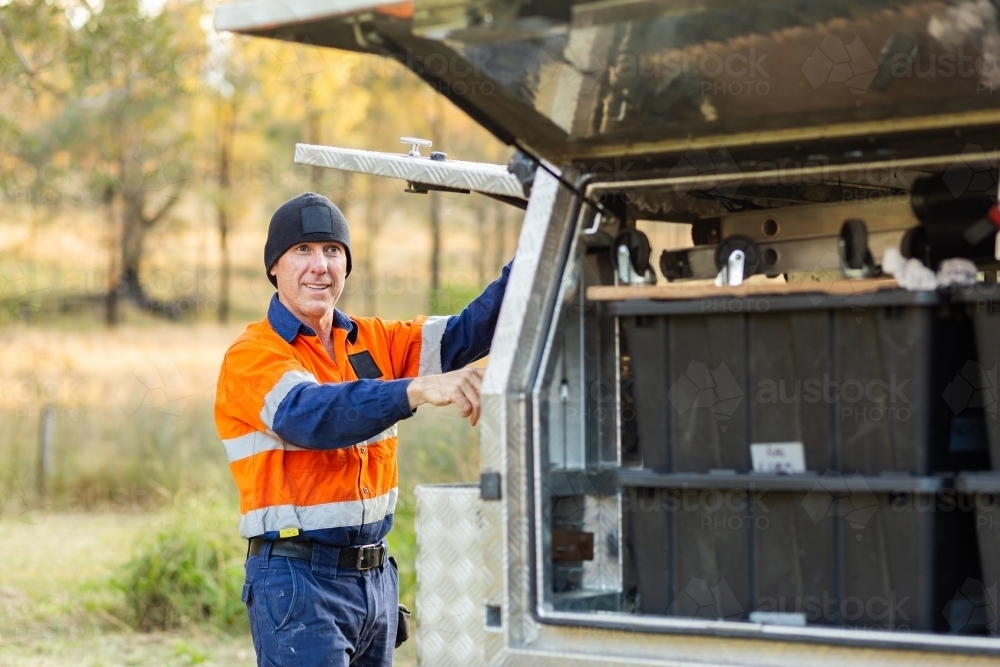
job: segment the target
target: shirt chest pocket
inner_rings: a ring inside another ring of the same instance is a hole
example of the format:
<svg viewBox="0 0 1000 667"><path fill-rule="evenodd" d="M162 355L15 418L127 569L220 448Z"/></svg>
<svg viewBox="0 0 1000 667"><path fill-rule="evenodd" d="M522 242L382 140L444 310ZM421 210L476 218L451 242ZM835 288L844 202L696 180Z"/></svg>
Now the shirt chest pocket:
<svg viewBox="0 0 1000 667"><path fill-rule="evenodd" d="M367 447L369 455L379 461L384 462L395 458L396 454L397 444L396 438L388 438L372 444Z"/></svg>
<svg viewBox="0 0 1000 667"><path fill-rule="evenodd" d="M350 455L345 449L325 450L304 450L285 451L284 468L288 470L298 471L313 470L336 470L346 466Z"/></svg>

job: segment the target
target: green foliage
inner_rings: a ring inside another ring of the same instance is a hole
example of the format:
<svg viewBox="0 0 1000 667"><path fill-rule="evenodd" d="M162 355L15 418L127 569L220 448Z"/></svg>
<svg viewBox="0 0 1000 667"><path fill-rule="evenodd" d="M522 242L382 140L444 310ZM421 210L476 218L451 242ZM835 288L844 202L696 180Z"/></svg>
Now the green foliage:
<svg viewBox="0 0 1000 667"><path fill-rule="evenodd" d="M124 605L119 615L133 628L144 630L173 630L195 624L204 624L220 630L246 632L246 613L241 598L244 570L245 543L227 528L233 522L215 520L178 515L152 536L142 541L135 555L123 568L112 584L124 594Z"/></svg>
<svg viewBox="0 0 1000 667"><path fill-rule="evenodd" d="M429 298L429 309L431 315L450 315L458 313L482 292L482 286L462 284L447 284L440 287L436 294L431 294Z"/></svg>
<svg viewBox="0 0 1000 667"><path fill-rule="evenodd" d="M416 577L415 567L416 551L416 538L415 525L416 503L411 494L400 497L395 510L393 528L388 537L388 541L391 555L396 559L398 565L400 602L408 607L411 611L415 611Z"/></svg>

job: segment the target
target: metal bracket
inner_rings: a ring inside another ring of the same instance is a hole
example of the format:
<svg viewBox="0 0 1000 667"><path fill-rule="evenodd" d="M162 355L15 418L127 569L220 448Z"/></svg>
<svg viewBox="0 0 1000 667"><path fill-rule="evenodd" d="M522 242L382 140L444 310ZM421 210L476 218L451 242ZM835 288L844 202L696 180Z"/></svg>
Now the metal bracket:
<svg viewBox="0 0 1000 667"><path fill-rule="evenodd" d="M430 191L437 191L464 194L469 194L471 190L430 184L411 181L407 181L407 185L403 192L410 194L426 194Z"/></svg>
<svg viewBox="0 0 1000 667"><path fill-rule="evenodd" d="M647 268L645 275L637 273L633 265L628 248L624 245L619 245L617 252L617 267L619 283L628 285L655 284L656 280L655 274L651 268Z"/></svg>
<svg viewBox="0 0 1000 667"><path fill-rule="evenodd" d="M597 212L594 219L593 223L590 227L583 230L584 235L591 235L595 234L598 230L600 226L602 219L602 212Z"/></svg>
<svg viewBox="0 0 1000 667"><path fill-rule="evenodd" d="M744 271L745 253L741 250L734 250L729 256L727 263L715 278L715 286L729 286L733 287L741 285L743 281Z"/></svg>
<svg viewBox="0 0 1000 667"><path fill-rule="evenodd" d="M501 476L499 472L481 472L480 491L480 496L482 500L500 500L502 497L501 482Z"/></svg>

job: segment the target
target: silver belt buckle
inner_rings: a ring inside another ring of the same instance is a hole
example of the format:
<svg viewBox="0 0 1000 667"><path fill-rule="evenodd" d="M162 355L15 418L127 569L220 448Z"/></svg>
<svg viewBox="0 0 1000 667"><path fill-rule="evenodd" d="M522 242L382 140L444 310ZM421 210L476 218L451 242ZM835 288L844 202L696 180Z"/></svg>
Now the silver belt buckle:
<svg viewBox="0 0 1000 667"><path fill-rule="evenodd" d="M381 552L383 548L381 544L373 544L359 547L356 568L360 571L371 569L381 564Z"/></svg>

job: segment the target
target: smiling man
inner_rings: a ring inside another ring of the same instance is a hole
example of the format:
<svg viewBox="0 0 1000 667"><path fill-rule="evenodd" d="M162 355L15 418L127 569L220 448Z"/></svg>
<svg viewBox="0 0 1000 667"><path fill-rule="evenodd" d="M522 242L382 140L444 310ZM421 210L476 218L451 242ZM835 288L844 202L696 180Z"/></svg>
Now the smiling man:
<svg viewBox="0 0 1000 667"><path fill-rule="evenodd" d="M217 389L215 418L240 496L240 534L250 541L243 592L259 666L390 666L397 634L398 577L384 540L392 525L397 495L396 422L411 416L420 404L455 405L474 425L479 419L481 370L463 368L488 353L511 265L457 317L419 317L406 323L348 316L335 308L352 268L348 225L339 209L325 197L308 192L283 204L271 218L264 253L266 275L277 289L264 320L250 325L225 354Z"/></svg>

